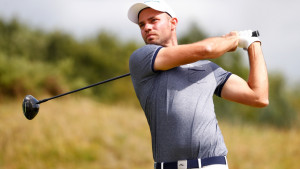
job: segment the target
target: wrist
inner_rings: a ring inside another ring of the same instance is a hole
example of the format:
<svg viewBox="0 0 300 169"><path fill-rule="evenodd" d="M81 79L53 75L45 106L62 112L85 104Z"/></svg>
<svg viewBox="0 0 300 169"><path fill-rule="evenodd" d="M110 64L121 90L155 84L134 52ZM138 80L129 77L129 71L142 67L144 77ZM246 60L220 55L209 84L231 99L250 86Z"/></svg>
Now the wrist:
<svg viewBox="0 0 300 169"><path fill-rule="evenodd" d="M245 49L243 50L249 50L247 49L251 46L250 45L256 42L259 42L260 45L260 41L258 37L254 37L252 36L252 32L251 30L247 30L245 31L240 31L239 34L239 38L238 47Z"/></svg>
<svg viewBox="0 0 300 169"><path fill-rule="evenodd" d="M227 52L232 52L236 50L238 46L239 42L239 36L237 32L231 32L228 34L221 37L225 40L223 41L226 42L228 47L227 48Z"/></svg>
<svg viewBox="0 0 300 169"><path fill-rule="evenodd" d="M253 43L249 45L248 50L249 51L256 48L260 48L261 46L261 42L259 41L255 41L257 42L253 42Z"/></svg>

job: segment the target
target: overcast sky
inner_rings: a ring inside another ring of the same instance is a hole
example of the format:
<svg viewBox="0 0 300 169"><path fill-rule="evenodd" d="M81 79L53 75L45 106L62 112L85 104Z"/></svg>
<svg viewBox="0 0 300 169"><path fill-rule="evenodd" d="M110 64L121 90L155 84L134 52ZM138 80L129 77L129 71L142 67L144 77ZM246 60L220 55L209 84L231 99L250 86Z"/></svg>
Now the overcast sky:
<svg viewBox="0 0 300 169"><path fill-rule="evenodd" d="M178 31L179 36L183 34L191 22L196 22L207 33L211 36L223 35L233 30L242 30L251 29L260 31L263 49L269 71L278 71L283 72L289 82L300 81L300 58L297 49L300 49L300 14L299 10L300 4L300 0L253 0L249 1L233 0L166 0L175 11L179 20ZM110 30L125 39L135 39L142 42L139 31L137 26L130 22L127 18L127 9L137 0L0 0L0 17L7 19L14 17L18 17L20 21L28 24L35 28L38 28L50 31L58 29L73 35L77 38L91 37L103 29Z"/></svg>

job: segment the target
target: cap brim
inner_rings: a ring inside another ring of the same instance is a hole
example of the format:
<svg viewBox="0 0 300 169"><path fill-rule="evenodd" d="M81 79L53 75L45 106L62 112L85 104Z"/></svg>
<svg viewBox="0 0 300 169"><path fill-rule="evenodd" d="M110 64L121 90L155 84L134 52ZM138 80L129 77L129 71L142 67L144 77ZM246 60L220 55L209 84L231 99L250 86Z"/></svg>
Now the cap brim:
<svg viewBox="0 0 300 169"><path fill-rule="evenodd" d="M148 6L143 3L137 3L135 4L130 8L128 12L128 16L129 20L130 20L135 23L138 24L138 15L141 10L145 8L150 7Z"/></svg>

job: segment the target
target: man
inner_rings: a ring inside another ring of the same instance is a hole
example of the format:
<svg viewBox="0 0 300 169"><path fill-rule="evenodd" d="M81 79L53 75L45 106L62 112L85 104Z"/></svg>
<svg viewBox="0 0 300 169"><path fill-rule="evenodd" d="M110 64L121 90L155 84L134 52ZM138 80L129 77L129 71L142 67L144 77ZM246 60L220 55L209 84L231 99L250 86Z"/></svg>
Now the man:
<svg viewBox="0 0 300 169"><path fill-rule="evenodd" d="M130 58L130 69L132 80L136 94L145 113L151 131L152 141L153 157L155 161L155 168L159 169L180 168L215 168L219 169L228 168L226 157L227 151L214 111L213 94L217 95L228 100L256 107L263 107L268 105L268 80L267 71L263 56L259 39L255 37L251 37L251 31L233 32L221 37L212 37L192 44L182 45L178 45L177 41L176 28L178 21L174 12L163 0L148 0L143 3L134 4L128 11L128 16L131 21L139 25L142 36L146 44L145 46L135 51ZM248 51L250 66L249 78L247 82L236 75L226 71L212 62L205 60L219 57L228 52L235 51L238 46Z"/></svg>

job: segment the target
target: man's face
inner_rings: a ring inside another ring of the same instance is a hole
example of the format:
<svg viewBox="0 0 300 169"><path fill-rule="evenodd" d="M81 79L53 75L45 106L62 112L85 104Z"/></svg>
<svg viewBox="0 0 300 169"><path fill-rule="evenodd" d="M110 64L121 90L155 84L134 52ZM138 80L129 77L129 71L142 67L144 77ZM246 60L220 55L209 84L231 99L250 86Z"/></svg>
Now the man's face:
<svg viewBox="0 0 300 169"><path fill-rule="evenodd" d="M172 33L172 26L171 21L170 23L171 18L168 14L158 11L154 10L151 8L146 8L140 13L139 18L139 25L141 32L143 38L146 44L155 44L165 46L171 41Z"/></svg>

